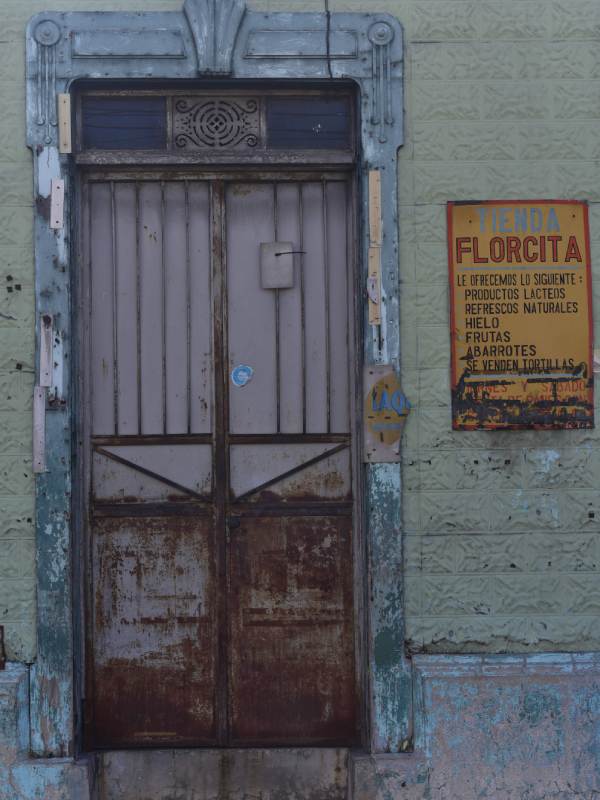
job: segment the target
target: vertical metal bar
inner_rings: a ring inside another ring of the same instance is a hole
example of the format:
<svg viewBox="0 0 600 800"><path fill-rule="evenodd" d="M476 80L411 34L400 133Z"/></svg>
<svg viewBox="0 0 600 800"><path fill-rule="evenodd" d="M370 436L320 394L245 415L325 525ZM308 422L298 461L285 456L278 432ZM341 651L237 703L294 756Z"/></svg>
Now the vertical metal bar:
<svg viewBox="0 0 600 800"><path fill-rule="evenodd" d="M161 197L161 213L160 217L161 227L161 263L162 285L162 387L163 423L163 433L167 435L167 384L166 361L166 321L167 309L166 292L167 288L166 273L165 244L165 188L164 181L160 181Z"/></svg>
<svg viewBox="0 0 600 800"><path fill-rule="evenodd" d="M211 408L210 415L210 427L212 431L216 431L216 419L215 415L216 401L216 386L215 367L216 355L215 332L214 325L209 325L209 352L211 355L211 371L210 384L208 388L210 395ZM218 287L215 287L213 272L209 265L208 272L208 297L213 299ZM209 221L213 202L212 197L212 184L209 182L205 182L200 184L207 187L209 203ZM209 257L212 257L211 253L212 229L209 223L209 243L208 247L209 251ZM210 305L211 301L209 299L209 311L214 314L214 308ZM215 482L215 471L213 468L213 486Z"/></svg>
<svg viewBox="0 0 600 800"><path fill-rule="evenodd" d="M301 254L304 249L303 206L303 188L302 183L298 182L298 189L299 227L300 237L299 248L301 252L300 257L300 288L301 310L301 355L302 377L302 432L306 434L306 388L307 384L306 377L306 353L305 330L305 303L304 280L304 256Z"/></svg>
<svg viewBox="0 0 600 800"><path fill-rule="evenodd" d="M87 502L92 503L93 456L91 444L91 436L95 432L93 415L94 403L94 372L92 360L93 354L93 246L92 223L94 216L92 199L94 184L88 181L87 185L89 196L87 240L88 256L88 313L87 326L89 338L88 342L87 361L89 393L84 399L91 404L90 421L90 429L85 439L87 480L85 488ZM88 627L86 643L85 662L86 681L84 690L92 697L95 684L95 662L93 656L93 644L96 640L96 626L95 615L90 611L93 607L93 589L94 559L92 541L92 533L88 515L87 535L85 539L87 572L87 583L86 604ZM93 724L94 716L94 704L90 703L82 720L84 727L84 737L89 731L88 726Z"/></svg>
<svg viewBox="0 0 600 800"><path fill-rule="evenodd" d="M218 744L223 745L227 743L229 735L228 713L229 705L229 671L228 667L229 631L227 589L228 583L228 542L227 518L228 479L227 406L226 331L226 299L225 232L224 224L225 200L223 181L210 184L211 252L211 268L213 291L214 391L214 449L213 453L214 493L214 546L218 592L216 625L217 647L216 722Z"/></svg>
<svg viewBox="0 0 600 800"><path fill-rule="evenodd" d="M86 695L87 669L85 659L87 638L91 632L91 621L87 623L89 606L88 602L89 582L86 577L93 573L85 571L89 554L87 514L90 485L90 422L89 367L91 360L89 346L89 331L91 318L87 310L87 300L89 289L89 260L88 256L90 232L88 226L89 202L89 181L80 177L77 189L77 209L81 224L77 237L77 255L82 268L73 275L73 294L78 312L72 334L77 340L77 346L73 349L76 360L76 377L73 400L78 411L74 423L81 456L74 469L73 502L73 525L78 534L73 537L73 574L74 642L75 646L74 661L76 665L74 690L75 707L84 710L84 699ZM85 714L81 713L76 728L76 748L84 749Z"/></svg>
<svg viewBox="0 0 600 800"><path fill-rule="evenodd" d="M186 317L187 355L186 378L187 382L186 386L187 398L187 433L191 434L191 407L192 403L191 394L191 284L190 239L190 219L189 196L189 181L184 181L186 245L185 249L186 255Z"/></svg>
<svg viewBox="0 0 600 800"><path fill-rule="evenodd" d="M327 433L331 432L331 356L330 352L331 348L330 335L330 284L328 254L329 253L328 244L327 190L326 180L322 180L322 203L323 209L322 214L323 236L324 281L325 315L325 353L326 375L326 405Z"/></svg>
<svg viewBox="0 0 600 800"><path fill-rule="evenodd" d="M88 291L87 302L87 315L88 345L89 349L87 353L87 372L89 391L89 395L85 398L90 404L90 430L89 432L92 436L95 430L94 423L94 394L92 362L93 348L93 327L92 278L92 205L93 189L94 183L86 182L88 203L87 214L87 237L86 244L88 264L87 268L88 272L88 276L87 287Z"/></svg>
<svg viewBox="0 0 600 800"><path fill-rule="evenodd" d="M172 152L173 146L173 121L174 115L173 110L175 99L172 95L171 97L167 98L167 150Z"/></svg>
<svg viewBox="0 0 600 800"><path fill-rule="evenodd" d="M118 356L118 291L117 258L116 212L115 201L115 183L111 180L110 185L111 207L111 236L112 258L113 298L113 314L112 318L113 328L113 393L114 433L118 436L119 430L119 395Z"/></svg>
<svg viewBox="0 0 600 800"><path fill-rule="evenodd" d="M281 431L281 375L280 352L280 300L279 289L275 289L274 295L275 311L275 337L276 381L276 429L278 433ZM274 233L274 240L278 242L278 211L277 207L278 201L277 182L273 183L273 211Z"/></svg>
<svg viewBox="0 0 600 800"><path fill-rule="evenodd" d="M369 640L368 587L364 577L367 573L366 491L365 476L362 467L362 371L365 360L364 342L366 329L361 288L364 282L364 275L361 268L362 250L359 241L358 221L360 217L359 200L361 189L360 178L357 169L346 183L346 254L348 260L346 295L347 308L346 327L348 339L348 419L352 445L351 472L353 502L353 537L356 637L356 670L362 726L361 743L366 747L371 740L370 689L370 675L366 667L369 650Z"/></svg>
<svg viewBox="0 0 600 800"><path fill-rule="evenodd" d="M356 298L360 296L360 292L354 288L361 285L360 278L357 268L355 226L355 221L357 214L357 206L356 199L358 192L356 177L353 182L349 180L345 183L345 195L346 211L345 218L346 228L344 240L346 271L346 296L345 300L347 309L346 316L346 352L348 377L347 410L348 430L352 434L355 448L359 441L355 433L353 422L353 403L352 399L358 385L355 373L360 374L362 367L362 349L355 344L355 331L357 323L361 319L358 310L361 306L357 304ZM354 462L351 458L351 469Z"/></svg>
<svg viewBox="0 0 600 800"><path fill-rule="evenodd" d="M135 223L136 227L135 236L135 258L136 280L136 348L137 352L136 356L137 384L138 431L138 435L141 435L143 430L142 419L142 380L141 357L142 346L141 339L141 272L140 249L140 185L136 180L135 187Z"/></svg>

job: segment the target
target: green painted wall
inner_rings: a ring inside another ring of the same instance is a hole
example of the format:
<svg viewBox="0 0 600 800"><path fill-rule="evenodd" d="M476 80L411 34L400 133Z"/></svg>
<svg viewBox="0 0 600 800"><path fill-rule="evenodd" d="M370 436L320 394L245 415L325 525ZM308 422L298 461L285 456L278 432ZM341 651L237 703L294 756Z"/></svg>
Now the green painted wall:
<svg viewBox="0 0 600 800"><path fill-rule="evenodd" d="M444 211L446 200L541 197L585 198L590 201L592 256L600 290L600 8L598 0L391 0L329 1L332 11L382 10L397 15L406 30L406 143L401 152L399 169L403 374L404 389L415 406L405 432L403 459L407 631L414 649L451 651L596 648L600 646L600 436L594 432L520 433L452 433L450 424L448 303ZM6 626L9 658L30 660L35 654L33 487L31 472L31 396L33 381L33 281L31 176L30 155L24 144L24 30L27 19L40 10L177 10L183 0L1 0L2 30L0 37L0 171L3 189L0 199L0 623ZM322 1L255 2L248 5L257 10L323 11Z"/></svg>
<svg viewBox="0 0 600 800"><path fill-rule="evenodd" d="M399 161L404 389L417 406L406 428L403 457L407 630L413 648L440 651L593 649L600 647L600 432L452 432L450 415L447 265L444 205L447 200L521 198L576 198L589 200L595 287L596 332L600 321L600 124L600 3L582 0L501 2L417 2L389 5L400 14L407 32L407 140Z"/></svg>
<svg viewBox="0 0 600 800"><path fill-rule="evenodd" d="M34 377L33 207L33 184L30 152L25 146L25 28L29 17L43 10L175 10L181 8L179 0L124 0L117 2L101 0L0 0L0 175L2 183L0 198L0 624L5 626L8 659L31 661L35 656L35 548L33 479L31 468L32 392Z"/></svg>

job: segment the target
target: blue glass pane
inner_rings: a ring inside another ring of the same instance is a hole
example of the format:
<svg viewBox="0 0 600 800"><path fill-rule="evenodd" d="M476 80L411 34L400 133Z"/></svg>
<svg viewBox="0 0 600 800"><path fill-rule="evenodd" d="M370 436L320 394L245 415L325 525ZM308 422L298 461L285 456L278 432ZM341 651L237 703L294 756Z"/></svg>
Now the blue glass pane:
<svg viewBox="0 0 600 800"><path fill-rule="evenodd" d="M82 100L82 129L83 149L127 149L162 150L166 149L166 106L164 97L119 97L85 96Z"/></svg>
<svg viewBox="0 0 600 800"><path fill-rule="evenodd" d="M268 146L273 148L308 149L349 149L351 145L351 113L349 97L322 97L288 98L272 97L267 100L267 118Z"/></svg>

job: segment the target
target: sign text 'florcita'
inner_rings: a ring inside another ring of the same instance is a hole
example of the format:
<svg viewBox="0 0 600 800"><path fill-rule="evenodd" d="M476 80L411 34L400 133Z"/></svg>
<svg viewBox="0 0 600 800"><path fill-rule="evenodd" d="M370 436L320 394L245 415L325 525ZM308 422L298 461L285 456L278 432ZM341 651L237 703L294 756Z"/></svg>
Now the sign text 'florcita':
<svg viewBox="0 0 600 800"><path fill-rule="evenodd" d="M453 428L458 429L540 428L590 428L593 424L592 327L590 262L587 205L578 201L489 201L448 204L448 232L451 315Z"/></svg>

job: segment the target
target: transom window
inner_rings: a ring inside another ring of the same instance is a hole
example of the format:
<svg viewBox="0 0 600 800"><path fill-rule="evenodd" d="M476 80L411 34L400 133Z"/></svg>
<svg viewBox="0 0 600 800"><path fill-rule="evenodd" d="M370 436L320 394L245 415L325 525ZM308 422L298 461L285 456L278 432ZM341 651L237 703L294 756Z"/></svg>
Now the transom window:
<svg viewBox="0 0 600 800"><path fill-rule="evenodd" d="M221 153L231 153L240 158L284 151L316 151L352 154L355 148L353 94L349 91L294 92L282 90L260 93L238 90L234 91L220 89L197 92L181 90L151 92L130 90L112 91L84 91L79 96L79 127L77 139L77 153L90 153L108 151L151 151L174 155Z"/></svg>

